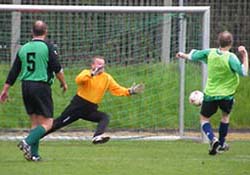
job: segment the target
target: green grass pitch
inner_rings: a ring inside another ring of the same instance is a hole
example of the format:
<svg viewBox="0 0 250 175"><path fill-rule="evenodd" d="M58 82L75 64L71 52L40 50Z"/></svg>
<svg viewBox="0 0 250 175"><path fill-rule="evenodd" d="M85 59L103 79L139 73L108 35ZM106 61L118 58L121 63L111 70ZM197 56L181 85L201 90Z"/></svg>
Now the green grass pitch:
<svg viewBox="0 0 250 175"><path fill-rule="evenodd" d="M38 163L26 161L21 153L16 146L17 142L11 141L0 141L0 175L46 175L50 174L57 175L145 175L162 175L166 174L173 175L195 175L199 174L206 175L245 175L250 174L250 141L237 141L229 142L230 146L230 151L214 156L208 155L208 145L192 141L127 141L112 140L106 144L100 145L94 145L87 141L42 141L40 147L40 151L43 161Z"/></svg>

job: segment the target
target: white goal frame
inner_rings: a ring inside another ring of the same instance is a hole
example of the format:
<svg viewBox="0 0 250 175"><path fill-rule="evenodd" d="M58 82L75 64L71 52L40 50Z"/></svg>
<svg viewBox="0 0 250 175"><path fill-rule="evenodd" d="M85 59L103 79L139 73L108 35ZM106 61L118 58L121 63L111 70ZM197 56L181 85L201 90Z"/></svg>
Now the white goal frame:
<svg viewBox="0 0 250 175"><path fill-rule="evenodd" d="M203 15L202 30L202 49L206 49L209 48L210 36L210 6L83 6L61 5L14 5L0 4L0 11L22 12L98 12L106 12L129 13L146 13L144 12L151 13L169 13L167 12L176 13L199 13ZM179 60L180 76L180 81L179 104L179 137L174 137L174 139L185 138L184 133L184 98L185 94L184 89L185 85L185 77L184 79L185 71L185 65L183 60ZM185 19L180 17L180 28L179 37L180 41L185 41L186 35L185 37L186 26ZM206 80L207 75L207 71L206 66L202 63L202 87L204 88ZM179 42L179 51L185 52L185 42ZM167 138L159 136L159 140ZM1 139L5 140L6 137L0 137L0 141ZM205 135L201 134L203 141ZM16 52L12 47L12 53ZM155 135L152 139L156 139Z"/></svg>

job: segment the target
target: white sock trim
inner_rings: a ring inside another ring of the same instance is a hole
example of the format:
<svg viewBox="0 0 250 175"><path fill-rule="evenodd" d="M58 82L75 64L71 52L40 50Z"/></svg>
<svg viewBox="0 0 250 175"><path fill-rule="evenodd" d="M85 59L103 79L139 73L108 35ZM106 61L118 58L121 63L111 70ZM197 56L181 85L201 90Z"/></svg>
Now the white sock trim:
<svg viewBox="0 0 250 175"><path fill-rule="evenodd" d="M204 124L205 125L207 123L211 124L210 123L209 121L201 121L201 126L202 128Z"/></svg>

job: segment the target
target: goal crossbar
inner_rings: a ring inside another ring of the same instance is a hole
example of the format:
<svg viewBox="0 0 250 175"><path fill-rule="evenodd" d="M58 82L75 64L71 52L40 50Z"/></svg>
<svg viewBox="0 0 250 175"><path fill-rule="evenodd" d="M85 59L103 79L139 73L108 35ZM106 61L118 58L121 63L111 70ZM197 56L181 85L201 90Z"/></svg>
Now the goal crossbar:
<svg viewBox="0 0 250 175"><path fill-rule="evenodd" d="M28 11L32 12L37 11L41 12L44 11L51 11L78 12L110 12L129 13L134 12L132 13L141 12L152 12L152 13L156 12L160 13L173 12L192 12L192 13L196 12L200 13L202 12L206 12L210 10L210 6L190 6L186 7L180 6L161 6L163 7L155 6L82 6L54 5L12 5L0 4L0 10L3 11L24 11L28 12Z"/></svg>

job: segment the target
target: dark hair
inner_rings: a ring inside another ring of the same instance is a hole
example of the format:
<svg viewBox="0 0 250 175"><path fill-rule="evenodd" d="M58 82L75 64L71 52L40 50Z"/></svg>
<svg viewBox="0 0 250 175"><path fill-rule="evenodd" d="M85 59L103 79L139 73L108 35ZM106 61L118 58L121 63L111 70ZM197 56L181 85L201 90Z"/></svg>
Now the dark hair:
<svg viewBox="0 0 250 175"><path fill-rule="evenodd" d="M219 33L218 38L218 40L219 46L223 48L224 47L232 46L233 44L233 37L231 33L227 31L226 31Z"/></svg>
<svg viewBox="0 0 250 175"><path fill-rule="evenodd" d="M36 21L33 25L32 31L33 35L37 36L41 36L45 34L47 31L47 24L45 22L41 21Z"/></svg>

